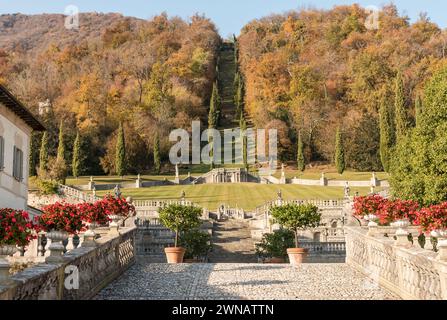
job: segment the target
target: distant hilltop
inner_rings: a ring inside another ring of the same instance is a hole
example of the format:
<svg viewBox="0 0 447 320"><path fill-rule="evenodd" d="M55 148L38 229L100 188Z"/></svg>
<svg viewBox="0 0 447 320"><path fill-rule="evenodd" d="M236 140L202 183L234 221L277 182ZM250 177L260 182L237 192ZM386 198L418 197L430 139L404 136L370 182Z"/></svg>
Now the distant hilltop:
<svg viewBox="0 0 447 320"><path fill-rule="evenodd" d="M17 51L39 51L47 49L50 44L57 45L63 47L68 44L79 43L85 40L89 41L100 37L106 28L118 22L126 20L134 27L145 20L131 17L126 17L119 13L94 13L80 13L79 18L80 26L78 30L69 30L64 27L66 15L62 14L49 14L27 15L18 13L14 14L6 14L0 15L0 49L8 51L12 50Z"/></svg>

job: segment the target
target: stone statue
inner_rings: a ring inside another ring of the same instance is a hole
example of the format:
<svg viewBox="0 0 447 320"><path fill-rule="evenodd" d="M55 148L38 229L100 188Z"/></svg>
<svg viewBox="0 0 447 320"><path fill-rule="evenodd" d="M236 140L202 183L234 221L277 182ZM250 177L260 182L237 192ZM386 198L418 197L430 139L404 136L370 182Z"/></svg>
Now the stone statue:
<svg viewBox="0 0 447 320"><path fill-rule="evenodd" d="M282 192L280 189L277 193L278 199L282 200Z"/></svg>
<svg viewBox="0 0 447 320"><path fill-rule="evenodd" d="M176 164L175 167L175 175L177 179L179 176L179 171L178 164Z"/></svg>
<svg viewBox="0 0 447 320"><path fill-rule="evenodd" d="M345 198L349 198L350 196L350 189L349 184L350 183L346 182L344 190L344 194Z"/></svg>
<svg viewBox="0 0 447 320"><path fill-rule="evenodd" d="M117 199L121 198L121 194L120 185L119 187L118 183L114 189L114 192L115 196Z"/></svg>
<svg viewBox="0 0 447 320"><path fill-rule="evenodd" d="M93 196L97 197L96 196L96 188L94 185L92 191L93 192Z"/></svg>
<svg viewBox="0 0 447 320"><path fill-rule="evenodd" d="M183 190L181 194L182 201L183 200L184 200L186 196L186 194L184 190Z"/></svg>

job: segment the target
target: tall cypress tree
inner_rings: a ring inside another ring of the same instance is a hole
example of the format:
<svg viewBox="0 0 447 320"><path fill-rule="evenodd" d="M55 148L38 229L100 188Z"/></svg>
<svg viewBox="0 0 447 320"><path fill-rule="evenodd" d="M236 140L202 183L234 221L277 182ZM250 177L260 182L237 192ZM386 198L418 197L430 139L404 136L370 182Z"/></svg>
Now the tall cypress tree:
<svg viewBox="0 0 447 320"><path fill-rule="evenodd" d="M37 167L36 150L36 138L34 134L32 134L30 138L30 143L29 162L29 176L32 177L37 175L37 170L36 165Z"/></svg>
<svg viewBox="0 0 447 320"><path fill-rule="evenodd" d="M337 169L337 171L340 175L344 172L346 168L345 157L342 133L339 126L337 129L335 147L335 165Z"/></svg>
<svg viewBox="0 0 447 320"><path fill-rule="evenodd" d="M126 155L125 138L124 131L122 123L120 123L117 140L116 147L116 157L115 161L116 171L117 174L122 177L126 174L127 170Z"/></svg>
<svg viewBox="0 0 447 320"><path fill-rule="evenodd" d="M386 96L383 96L381 100L379 113L380 119L380 152L381 160L383 167L386 172L389 172L390 159L391 155L391 150L395 143L395 130L394 126L395 122L393 113L387 102Z"/></svg>
<svg viewBox="0 0 447 320"><path fill-rule="evenodd" d="M82 161L83 157L82 152L81 141L79 132L77 132L73 147L72 171L73 177L77 178L81 175L82 167Z"/></svg>
<svg viewBox="0 0 447 320"><path fill-rule="evenodd" d="M236 95L236 106L237 114L239 115L243 113L244 109L244 100L245 92L244 83L242 77L240 77L239 84Z"/></svg>
<svg viewBox="0 0 447 320"><path fill-rule="evenodd" d="M242 146L242 150L243 164L245 169L248 169L248 139L246 135L247 126L246 121L242 113L241 115L240 122L241 138Z"/></svg>
<svg viewBox="0 0 447 320"><path fill-rule="evenodd" d="M395 82L395 116L396 136L397 138L401 137L406 134L409 126L407 112L405 104L405 100L404 85L402 75L400 72L397 75Z"/></svg>
<svg viewBox="0 0 447 320"><path fill-rule="evenodd" d="M153 156L154 160L154 168L156 173L159 174L160 174L161 167L160 148L160 143L159 136L157 133L154 138Z"/></svg>
<svg viewBox="0 0 447 320"><path fill-rule="evenodd" d="M65 162L65 146L63 128L63 123L61 120L59 130L58 146L57 155L57 161L61 162Z"/></svg>
<svg viewBox="0 0 447 320"><path fill-rule="evenodd" d="M39 174L43 174L47 171L48 167L48 135L46 131L45 131L42 137L39 158Z"/></svg>
<svg viewBox="0 0 447 320"><path fill-rule="evenodd" d="M415 105L415 111L416 125L417 127L420 123L421 118L423 111L423 103L422 99L420 95L419 94L416 98Z"/></svg>
<svg viewBox="0 0 447 320"><path fill-rule="evenodd" d="M217 128L219 123L220 115L220 100L217 83L214 83L213 86L212 94L210 102L210 106L208 120L209 128Z"/></svg>
<svg viewBox="0 0 447 320"><path fill-rule="evenodd" d="M300 172L304 172L305 170L305 165L304 150L304 146L301 135L301 132L299 132L298 135L297 155L297 167Z"/></svg>

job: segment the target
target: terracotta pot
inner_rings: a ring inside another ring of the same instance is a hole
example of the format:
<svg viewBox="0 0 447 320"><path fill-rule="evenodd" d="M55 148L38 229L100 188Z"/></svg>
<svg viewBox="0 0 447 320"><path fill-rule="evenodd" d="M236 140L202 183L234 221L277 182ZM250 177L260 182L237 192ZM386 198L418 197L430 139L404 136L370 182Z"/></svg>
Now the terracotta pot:
<svg viewBox="0 0 447 320"><path fill-rule="evenodd" d="M165 248L165 253L167 258L167 262L170 264L174 264L183 263L183 258L186 250L184 248L178 247L168 247L170 248Z"/></svg>
<svg viewBox="0 0 447 320"><path fill-rule="evenodd" d="M302 264L304 260L308 253L308 249L300 248L289 248L291 249L287 249L287 251L289 258L290 263L292 266L296 266Z"/></svg>
<svg viewBox="0 0 447 320"><path fill-rule="evenodd" d="M285 258L277 258L273 257L275 258L268 258L264 260L264 263L267 264L281 264L285 263Z"/></svg>

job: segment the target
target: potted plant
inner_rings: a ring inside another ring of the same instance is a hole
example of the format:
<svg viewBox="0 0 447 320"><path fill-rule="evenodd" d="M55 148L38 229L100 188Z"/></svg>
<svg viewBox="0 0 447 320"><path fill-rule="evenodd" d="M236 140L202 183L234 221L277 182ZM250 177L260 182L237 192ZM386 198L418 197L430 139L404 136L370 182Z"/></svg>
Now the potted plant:
<svg viewBox="0 0 447 320"><path fill-rule="evenodd" d="M111 220L101 205L100 201L93 203L83 203L78 205L78 212L80 212L83 217L83 220L88 227L88 230L84 234L84 241L82 245L84 247L92 247L96 246L95 240L96 236L95 230L101 225L108 224Z"/></svg>
<svg viewBox="0 0 447 320"><path fill-rule="evenodd" d="M208 254L212 247L210 243L212 237L207 233L203 232L197 229L193 229L185 232L180 235L179 242L180 247L185 247L184 263L194 263L202 261L206 258Z"/></svg>
<svg viewBox="0 0 447 320"><path fill-rule="evenodd" d="M182 247L178 247L180 234L199 227L201 223L200 217L202 212L201 208L190 206L172 204L160 209L159 216L161 223L166 227L174 232L175 232L175 240L174 247L165 248L168 263L182 263L186 249Z"/></svg>
<svg viewBox="0 0 447 320"><path fill-rule="evenodd" d="M76 235L80 232L85 231L85 224L83 221L83 215L78 211L78 207L76 205L57 202L55 204L47 206L43 208L43 214L39 216L39 224L43 231L46 231L46 237L51 240L50 251L50 255L46 260L47 262L54 263L59 263L63 262L63 258L64 246L62 242L68 239L70 234Z"/></svg>
<svg viewBox="0 0 447 320"><path fill-rule="evenodd" d="M35 239L38 231L38 227L34 222L30 220L29 214L25 211L9 209L0 209L0 282L5 281L9 276L10 263L5 259L17 252L17 246L24 247L32 240Z"/></svg>
<svg viewBox="0 0 447 320"><path fill-rule="evenodd" d="M443 237L447 236L447 202L420 209L415 215L416 217L414 223L419 226L424 233L430 233L432 232Z"/></svg>
<svg viewBox="0 0 447 320"><path fill-rule="evenodd" d="M299 247L298 234L300 230L305 230L318 227L321 220L321 214L317 206L311 205L306 205L289 204L282 206L276 206L272 208L271 212L274 222L279 224L293 232L295 236L295 248L288 248L287 253L289 257L289 260L292 265L298 265L302 263L307 254L308 250Z"/></svg>
<svg viewBox="0 0 447 320"><path fill-rule="evenodd" d="M272 233L264 234L262 239L260 243L256 244L256 252L258 256L262 259L264 263L284 263L288 254L286 249L291 248L295 245L294 240L294 234L292 231L285 229L281 229Z"/></svg>
<svg viewBox="0 0 447 320"><path fill-rule="evenodd" d="M375 221L379 219L379 213L383 206L388 200L379 195L370 195L372 196L356 197L355 196L353 208L354 210L354 215L363 221L370 222Z"/></svg>
<svg viewBox="0 0 447 320"><path fill-rule="evenodd" d="M119 227L118 223L122 220L124 221L131 216L133 216L136 214L135 207L125 199L119 197L115 197L111 195L108 195L98 202L98 204L102 209L103 213L108 216L108 218L112 221L109 226L111 234L115 235L120 233L118 231Z"/></svg>

